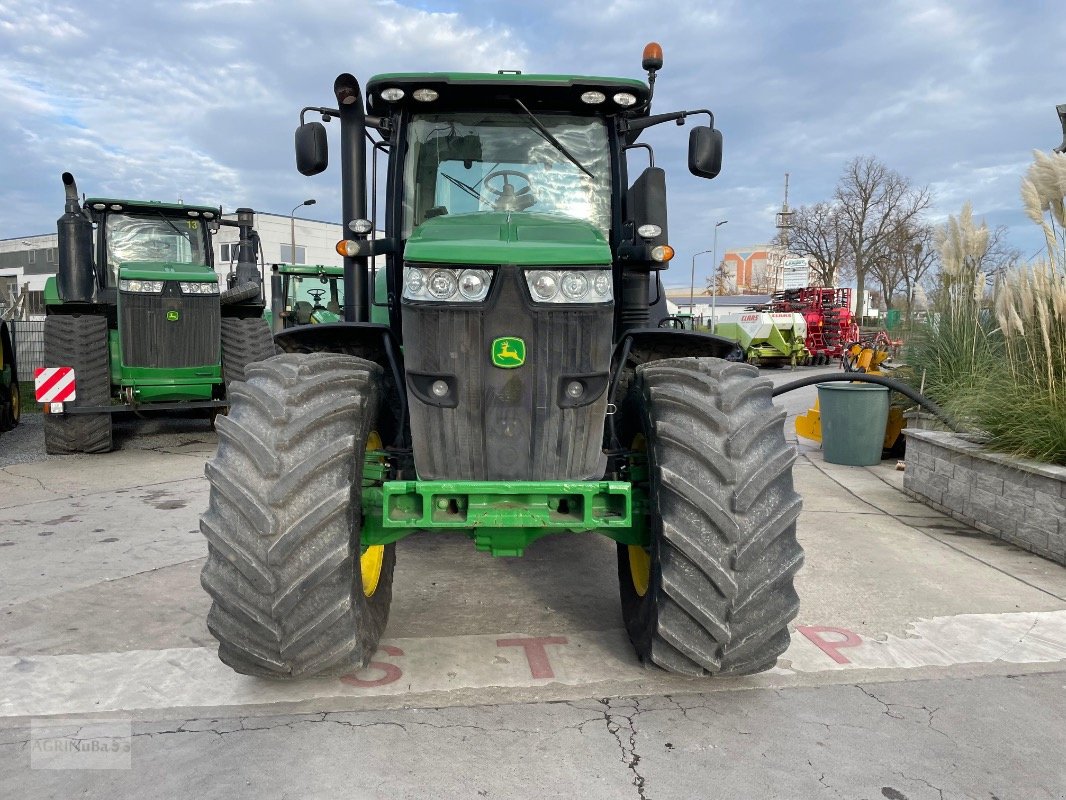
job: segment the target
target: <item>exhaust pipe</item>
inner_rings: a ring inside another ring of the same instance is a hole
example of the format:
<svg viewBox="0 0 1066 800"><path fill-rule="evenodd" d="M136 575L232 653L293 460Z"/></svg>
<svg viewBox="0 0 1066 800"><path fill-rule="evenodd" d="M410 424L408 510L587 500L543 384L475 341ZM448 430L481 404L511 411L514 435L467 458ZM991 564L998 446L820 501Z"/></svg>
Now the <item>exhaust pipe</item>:
<svg viewBox="0 0 1066 800"><path fill-rule="evenodd" d="M62 177L65 194L65 213L76 213L81 211L76 183L73 175L69 172L63 172Z"/></svg>
<svg viewBox="0 0 1066 800"><path fill-rule="evenodd" d="M92 225L83 212L78 197L77 187L73 175L64 171L62 178L65 194L65 213L57 222L58 248L57 289L63 303L93 303L96 277L93 264L92 249Z"/></svg>

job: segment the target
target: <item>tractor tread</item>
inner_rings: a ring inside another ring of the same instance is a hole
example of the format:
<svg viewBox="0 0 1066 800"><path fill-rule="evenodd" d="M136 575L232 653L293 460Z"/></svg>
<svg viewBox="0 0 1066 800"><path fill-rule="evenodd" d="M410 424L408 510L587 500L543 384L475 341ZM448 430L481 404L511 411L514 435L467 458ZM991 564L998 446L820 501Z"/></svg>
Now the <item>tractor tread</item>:
<svg viewBox="0 0 1066 800"><path fill-rule="evenodd" d="M380 400L380 367L360 358L323 353L275 355L248 368L245 382L232 395L228 419L221 421L218 451L204 469L210 483L209 508L201 518L201 529L211 545L200 582L213 600L207 627L219 642L219 658L239 673L277 679L348 671L365 665L375 650L388 616L395 548L388 545L377 591L370 599L363 594L358 559L359 492L362 470L362 445L374 425Z"/></svg>
<svg viewBox="0 0 1066 800"><path fill-rule="evenodd" d="M266 321L260 317L252 318L222 318L221 323L221 348L223 372L227 388L234 382L245 380L246 370L250 364L264 360L275 355L276 351L272 334Z"/></svg>
<svg viewBox="0 0 1066 800"><path fill-rule="evenodd" d="M629 575L628 548L619 546L619 574L626 627L642 661L686 675L746 674L771 668L790 641L788 626L799 611L793 580L804 559L795 531L801 503L793 487L792 470L796 452L784 440L784 412L772 405L772 382L760 379L754 366L710 358L663 359L637 368L625 412L641 416L634 429L644 429L649 455L653 542L653 575L645 597L637 597Z"/></svg>
<svg viewBox="0 0 1066 800"><path fill-rule="evenodd" d="M71 402L72 406L108 406L111 400L110 361L107 319L103 316L54 314L45 317L43 363L50 367L69 366L74 368L76 385L75 400ZM103 453L113 450L112 419L109 413L76 415L43 415L45 449L48 454Z"/></svg>

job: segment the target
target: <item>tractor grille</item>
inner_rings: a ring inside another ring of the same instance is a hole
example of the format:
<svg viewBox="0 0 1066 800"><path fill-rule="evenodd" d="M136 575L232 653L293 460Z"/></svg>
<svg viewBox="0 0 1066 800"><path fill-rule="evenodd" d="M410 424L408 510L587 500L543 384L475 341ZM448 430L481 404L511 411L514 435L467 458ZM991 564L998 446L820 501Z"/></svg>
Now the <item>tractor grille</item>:
<svg viewBox="0 0 1066 800"><path fill-rule="evenodd" d="M218 295L182 296L176 282L167 281L162 295L125 292L120 293L120 329L123 362L126 366L162 368L193 367L218 364L220 359L220 304ZM177 320L168 320L168 313L177 312Z"/></svg>
<svg viewBox="0 0 1066 800"><path fill-rule="evenodd" d="M456 307L441 303L403 304L404 352L416 470L420 479L489 480L581 480L602 478L605 464L602 447L612 344L613 306L533 305L520 269L508 266L499 270L488 300L476 306ZM512 370L493 366L491 355L492 342L500 337L521 337L525 343L525 364ZM452 382L451 407L434 404L430 388L438 378ZM578 405L565 398L565 384L579 379L588 388Z"/></svg>

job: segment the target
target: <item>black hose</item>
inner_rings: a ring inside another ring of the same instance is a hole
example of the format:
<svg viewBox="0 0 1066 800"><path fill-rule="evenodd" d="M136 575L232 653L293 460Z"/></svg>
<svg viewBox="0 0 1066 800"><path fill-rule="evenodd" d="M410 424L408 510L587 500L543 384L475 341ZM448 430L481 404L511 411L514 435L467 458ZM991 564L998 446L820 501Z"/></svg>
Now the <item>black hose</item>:
<svg viewBox="0 0 1066 800"><path fill-rule="evenodd" d="M883 376L854 372L838 375L815 375L800 379L774 388L771 396L775 397L793 390L820 383L833 382L864 382L885 386L904 395L914 401L934 415L955 432L963 432L963 428L934 402L926 398L907 384L901 381Z"/></svg>

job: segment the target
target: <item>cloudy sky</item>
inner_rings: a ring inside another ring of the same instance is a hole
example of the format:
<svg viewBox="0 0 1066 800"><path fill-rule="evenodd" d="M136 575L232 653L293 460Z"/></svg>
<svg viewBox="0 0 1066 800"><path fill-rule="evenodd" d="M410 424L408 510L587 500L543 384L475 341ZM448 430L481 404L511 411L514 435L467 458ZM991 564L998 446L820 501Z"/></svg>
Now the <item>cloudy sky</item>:
<svg viewBox="0 0 1066 800"><path fill-rule="evenodd" d="M318 200L309 217L334 221L340 216L338 170L305 179L293 167L292 136L301 106L331 104L332 80L348 70L365 82L375 72L436 70L558 72L640 77L641 47L652 38L662 43L666 62L658 80L655 111L710 107L726 140L724 171L714 182L696 179L685 172L686 131L667 124L645 134L669 175L671 239L679 255L670 283L685 283L692 253L711 248L714 222L729 220L719 233L719 250L763 242L772 237L786 172L790 173L793 206L828 199L845 162L858 155L873 155L934 193L933 219L941 220L971 199L977 215L1010 228L1009 240L1027 256L1039 249L1041 238L1019 209L1018 184L1035 148L1050 149L1062 138L1053 106L1066 102L1066 15L1060 0L884 0L861 2L738 0L539 0L517 3L494 0L187 0L75 3L0 0L0 239L49 232L62 211L61 171L72 171L87 194L205 202L284 214L308 196ZM710 270L709 255L698 260L697 275Z"/></svg>

